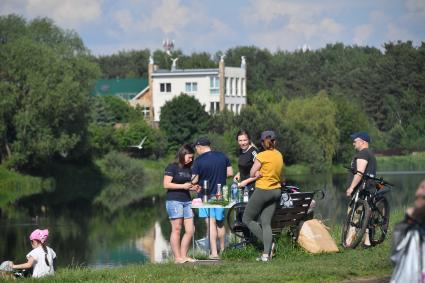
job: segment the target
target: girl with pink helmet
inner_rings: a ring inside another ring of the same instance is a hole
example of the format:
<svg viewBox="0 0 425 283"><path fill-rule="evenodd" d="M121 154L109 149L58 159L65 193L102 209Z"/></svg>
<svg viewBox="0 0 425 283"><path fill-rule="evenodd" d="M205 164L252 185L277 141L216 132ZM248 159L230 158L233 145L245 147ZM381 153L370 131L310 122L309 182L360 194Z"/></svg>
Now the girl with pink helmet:
<svg viewBox="0 0 425 283"><path fill-rule="evenodd" d="M42 229L35 229L30 235L29 239L30 239L33 250L26 255L27 261L26 263L19 264L15 264L11 261L11 269L28 269L33 268L32 276L36 278L54 274L53 260L56 258L56 253L51 248L46 245L46 241L48 237L49 233L48 229L40 230Z"/></svg>

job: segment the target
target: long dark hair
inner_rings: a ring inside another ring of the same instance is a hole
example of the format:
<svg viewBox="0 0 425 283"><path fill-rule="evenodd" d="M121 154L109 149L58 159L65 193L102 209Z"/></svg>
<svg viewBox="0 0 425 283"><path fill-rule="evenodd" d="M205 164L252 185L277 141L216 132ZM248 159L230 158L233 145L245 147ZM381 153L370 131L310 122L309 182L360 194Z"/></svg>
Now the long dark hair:
<svg viewBox="0 0 425 283"><path fill-rule="evenodd" d="M188 154L194 154L194 149L192 145L190 144L185 144L181 146L176 155L175 163L179 165L181 167L190 167L192 164L192 162L188 164L185 164L185 155Z"/></svg>

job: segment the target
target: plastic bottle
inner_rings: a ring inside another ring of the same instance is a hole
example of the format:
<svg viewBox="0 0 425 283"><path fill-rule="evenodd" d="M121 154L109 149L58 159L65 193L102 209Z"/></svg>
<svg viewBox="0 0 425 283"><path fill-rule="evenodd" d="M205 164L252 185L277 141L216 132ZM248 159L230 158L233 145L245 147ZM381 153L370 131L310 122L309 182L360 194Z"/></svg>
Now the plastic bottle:
<svg viewBox="0 0 425 283"><path fill-rule="evenodd" d="M208 193L207 195L208 189L208 181L206 180L204 180L203 189L204 189L203 202L206 203L208 202Z"/></svg>
<svg viewBox="0 0 425 283"><path fill-rule="evenodd" d="M237 183L233 183L231 186L231 202L237 202L238 200L238 187Z"/></svg>
<svg viewBox="0 0 425 283"><path fill-rule="evenodd" d="M249 189L247 188L246 187L243 191L243 202L247 203L249 199Z"/></svg>
<svg viewBox="0 0 425 283"><path fill-rule="evenodd" d="M222 189L223 189L223 198L225 201L229 201L229 187L228 189L227 185L224 185Z"/></svg>
<svg viewBox="0 0 425 283"><path fill-rule="evenodd" d="M217 184L216 199L218 200L222 198L222 191L221 184Z"/></svg>

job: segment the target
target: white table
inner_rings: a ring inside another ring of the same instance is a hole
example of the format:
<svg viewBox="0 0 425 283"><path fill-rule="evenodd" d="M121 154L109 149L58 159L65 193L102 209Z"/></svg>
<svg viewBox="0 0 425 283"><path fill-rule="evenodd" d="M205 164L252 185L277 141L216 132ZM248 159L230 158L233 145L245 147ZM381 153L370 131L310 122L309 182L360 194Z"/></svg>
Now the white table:
<svg viewBox="0 0 425 283"><path fill-rule="evenodd" d="M192 205L192 209L194 208L198 209L202 208L206 209L217 208L222 208L227 209L232 207L237 202L229 202L229 204L225 206L224 206L217 204L201 203L203 204ZM207 216L208 220L207 240L208 246L208 257L210 254L210 213L211 215L210 211ZM194 235L192 239L193 244L192 244L194 248Z"/></svg>

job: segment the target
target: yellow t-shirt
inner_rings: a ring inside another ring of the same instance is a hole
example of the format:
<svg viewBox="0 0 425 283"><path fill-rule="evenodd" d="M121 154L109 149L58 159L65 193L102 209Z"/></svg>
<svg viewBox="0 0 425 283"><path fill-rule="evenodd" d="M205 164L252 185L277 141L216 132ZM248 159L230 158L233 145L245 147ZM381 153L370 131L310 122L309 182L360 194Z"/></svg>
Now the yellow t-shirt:
<svg viewBox="0 0 425 283"><path fill-rule="evenodd" d="M275 189L281 187L281 176L284 165L283 156L278 150L274 149L275 150L266 150L258 154L257 154L256 158L261 164L260 172L262 176L258 179L257 179L255 184L256 188L267 190Z"/></svg>

